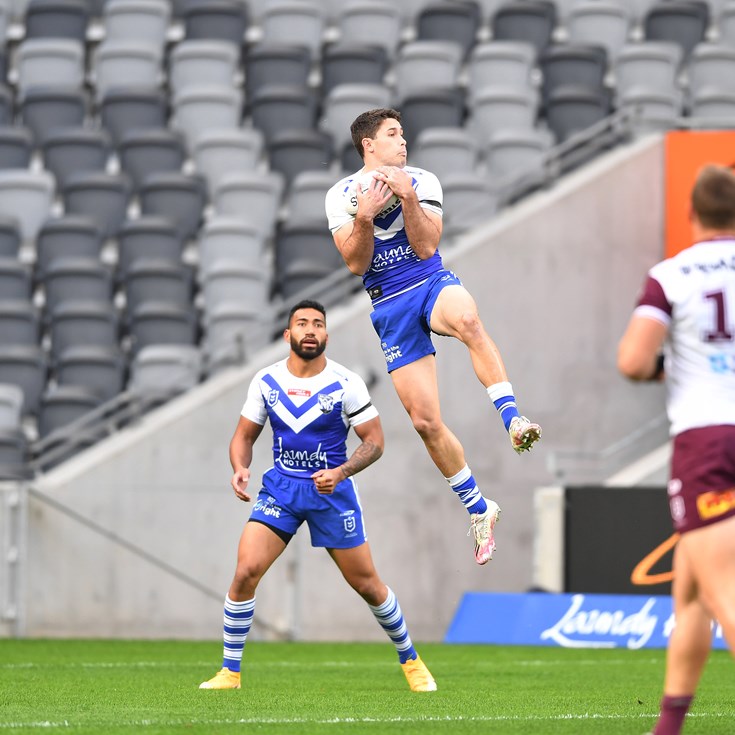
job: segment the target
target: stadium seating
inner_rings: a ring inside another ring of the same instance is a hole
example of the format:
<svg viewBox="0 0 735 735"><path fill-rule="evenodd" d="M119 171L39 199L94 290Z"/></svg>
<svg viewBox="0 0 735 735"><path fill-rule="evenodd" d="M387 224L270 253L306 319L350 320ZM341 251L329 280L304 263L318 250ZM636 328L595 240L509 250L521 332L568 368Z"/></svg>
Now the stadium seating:
<svg viewBox="0 0 735 735"><path fill-rule="evenodd" d="M331 184L363 165L351 141L349 123L365 109L395 106L401 110L410 163L434 171L444 187L447 238L487 219L502 204L497 186L514 179L523 193L544 182L550 148L619 109L630 113L634 132L667 129L687 112L702 125L722 124L735 115L735 3L693 0L481 0L475 2L262 0L15 0L0 9L0 187L0 383L20 384L21 365L29 370L22 415L37 415L43 399L44 432L57 423L51 414L64 399L89 408L93 401L49 389L92 387L98 398L112 399L127 385L144 386L175 363L186 373L185 388L229 365L239 364L272 337L272 313L305 288L344 269L325 224L324 195Z"/></svg>

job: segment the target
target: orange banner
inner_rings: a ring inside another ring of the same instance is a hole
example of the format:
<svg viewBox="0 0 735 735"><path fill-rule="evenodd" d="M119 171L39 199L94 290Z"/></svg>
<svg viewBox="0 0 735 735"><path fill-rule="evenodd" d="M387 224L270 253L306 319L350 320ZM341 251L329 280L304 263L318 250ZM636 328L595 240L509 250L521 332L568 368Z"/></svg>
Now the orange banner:
<svg viewBox="0 0 735 735"><path fill-rule="evenodd" d="M727 131L672 131L666 134L665 149L665 257L671 257L692 243L691 229L689 219L691 188L701 167L709 163L713 163L731 166L735 165L735 130Z"/></svg>

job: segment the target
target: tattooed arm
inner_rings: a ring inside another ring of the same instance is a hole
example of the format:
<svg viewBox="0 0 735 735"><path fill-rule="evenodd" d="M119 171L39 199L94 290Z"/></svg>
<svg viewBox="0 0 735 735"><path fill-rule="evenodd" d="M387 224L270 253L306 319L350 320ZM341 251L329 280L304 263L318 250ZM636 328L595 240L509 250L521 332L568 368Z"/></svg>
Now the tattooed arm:
<svg viewBox="0 0 735 735"><path fill-rule="evenodd" d="M376 417L355 427L355 432L362 442L344 463L336 468L316 471L312 476L319 493L326 494L331 494L338 483L350 476L359 472L380 458L383 452L384 438L380 417Z"/></svg>

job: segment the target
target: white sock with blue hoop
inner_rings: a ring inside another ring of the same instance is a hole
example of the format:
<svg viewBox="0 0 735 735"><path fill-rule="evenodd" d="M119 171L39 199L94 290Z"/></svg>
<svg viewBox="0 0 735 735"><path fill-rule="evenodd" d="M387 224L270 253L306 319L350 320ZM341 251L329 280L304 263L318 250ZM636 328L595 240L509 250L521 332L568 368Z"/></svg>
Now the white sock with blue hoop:
<svg viewBox="0 0 735 735"><path fill-rule="evenodd" d="M239 602L231 600L227 594L224 605L224 642L223 667L235 672L240 672L244 645L253 621L255 602L255 597L249 600Z"/></svg>
<svg viewBox="0 0 735 735"><path fill-rule="evenodd" d="M485 499L478 487L469 467L466 464L460 471L451 477L445 478L449 483L452 489L457 495L470 514L481 514L487 511L487 504Z"/></svg>
<svg viewBox="0 0 735 735"><path fill-rule="evenodd" d="M368 605L378 622L388 635L394 644L399 657L400 663L404 663L408 660L417 658L417 653L410 638L402 612L396 597L391 589L387 587L388 595L385 601L379 606Z"/></svg>

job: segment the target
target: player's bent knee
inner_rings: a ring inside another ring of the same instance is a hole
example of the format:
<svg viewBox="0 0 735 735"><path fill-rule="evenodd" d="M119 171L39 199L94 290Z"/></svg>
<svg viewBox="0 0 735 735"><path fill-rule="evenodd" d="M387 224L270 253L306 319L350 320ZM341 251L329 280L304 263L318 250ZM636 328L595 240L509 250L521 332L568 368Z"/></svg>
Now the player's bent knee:
<svg viewBox="0 0 735 735"><path fill-rule="evenodd" d="M411 418L414 428L423 439L428 439L438 435L442 431L443 425L440 419L430 416L412 413Z"/></svg>
<svg viewBox="0 0 735 735"><path fill-rule="evenodd" d="M263 571L260 565L241 563L237 567L233 581L233 586L244 593L254 591L256 587L263 575Z"/></svg>

